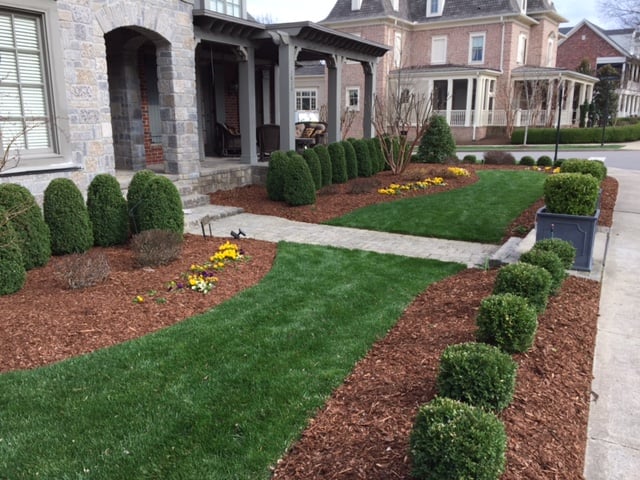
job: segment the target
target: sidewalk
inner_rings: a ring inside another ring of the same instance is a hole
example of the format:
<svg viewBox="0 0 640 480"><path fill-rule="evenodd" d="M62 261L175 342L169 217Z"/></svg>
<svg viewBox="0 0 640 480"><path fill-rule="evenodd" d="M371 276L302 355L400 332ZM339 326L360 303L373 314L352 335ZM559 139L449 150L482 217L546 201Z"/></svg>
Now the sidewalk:
<svg viewBox="0 0 640 480"><path fill-rule="evenodd" d="M592 272L569 272L574 275L582 276L602 282L599 323L596 341L585 469L585 480L628 480L640 477L640 361L640 283L638 276L640 263L640 171L609 168L609 174L619 180L619 191L611 230L598 231L594 253L594 266ZM231 238L230 232L242 229L248 237L272 242L285 241L323 245L463 263L470 267L483 267L491 262L506 263L517 260L520 254L532 247L535 240L535 232L523 240L513 239L502 247L498 246L385 233L291 221L283 218L243 213L237 208L210 205L189 211L185 221L187 232L201 235L203 227L207 235ZM212 221L202 226L198 220L204 217Z"/></svg>

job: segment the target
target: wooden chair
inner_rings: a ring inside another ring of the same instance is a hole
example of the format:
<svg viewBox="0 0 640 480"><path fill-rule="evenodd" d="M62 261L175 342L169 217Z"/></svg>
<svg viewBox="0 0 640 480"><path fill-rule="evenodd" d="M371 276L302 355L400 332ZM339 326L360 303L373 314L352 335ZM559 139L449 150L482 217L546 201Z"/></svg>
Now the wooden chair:
<svg viewBox="0 0 640 480"><path fill-rule="evenodd" d="M265 124L257 128L257 137L259 153L259 161L267 161L272 153L280 148L280 130L279 125L271 124Z"/></svg>
<svg viewBox="0 0 640 480"><path fill-rule="evenodd" d="M222 156L227 156L240 155L241 151L241 138L240 134L230 127L223 123L218 123L218 135L220 142Z"/></svg>

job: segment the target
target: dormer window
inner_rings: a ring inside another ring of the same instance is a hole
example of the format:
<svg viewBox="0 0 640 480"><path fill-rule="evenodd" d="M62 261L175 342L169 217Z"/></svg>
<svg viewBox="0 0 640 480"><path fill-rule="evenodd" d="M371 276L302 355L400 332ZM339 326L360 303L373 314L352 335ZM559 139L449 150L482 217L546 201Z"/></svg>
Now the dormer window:
<svg viewBox="0 0 640 480"><path fill-rule="evenodd" d="M427 0L427 8L426 17L432 17L441 16L443 11L444 5L445 0Z"/></svg>
<svg viewBox="0 0 640 480"><path fill-rule="evenodd" d="M527 0L518 0L519 2L520 9L522 13L526 13L527 7Z"/></svg>
<svg viewBox="0 0 640 480"><path fill-rule="evenodd" d="M353 11L361 10L362 0L352 0L352 4L351 9Z"/></svg>
<svg viewBox="0 0 640 480"><path fill-rule="evenodd" d="M235 17L242 18L242 4L243 0L208 0L208 9L213 11Z"/></svg>
<svg viewBox="0 0 640 480"><path fill-rule="evenodd" d="M396 11L400 10L399 9L399 0L392 0L391 2L393 10Z"/></svg>

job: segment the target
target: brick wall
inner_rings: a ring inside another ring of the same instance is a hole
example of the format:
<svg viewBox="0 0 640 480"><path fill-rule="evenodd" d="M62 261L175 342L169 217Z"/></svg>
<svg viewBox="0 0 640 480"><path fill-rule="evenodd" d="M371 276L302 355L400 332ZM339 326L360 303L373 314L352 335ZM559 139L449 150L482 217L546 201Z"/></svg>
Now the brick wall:
<svg viewBox="0 0 640 480"><path fill-rule="evenodd" d="M144 57L141 54L139 64L140 95L141 103L141 111L144 136L144 147L145 151L146 165L162 164L164 160L163 149L161 144L156 143L152 143L151 128L149 114L149 103L147 85L147 79L145 73Z"/></svg>
<svg viewBox="0 0 640 480"><path fill-rule="evenodd" d="M558 47L557 60L557 66L569 69L574 70L578 67L583 59L588 60L592 69L595 70L597 57L602 57L621 56L620 52L615 49L590 28L584 24L573 35L562 42Z"/></svg>

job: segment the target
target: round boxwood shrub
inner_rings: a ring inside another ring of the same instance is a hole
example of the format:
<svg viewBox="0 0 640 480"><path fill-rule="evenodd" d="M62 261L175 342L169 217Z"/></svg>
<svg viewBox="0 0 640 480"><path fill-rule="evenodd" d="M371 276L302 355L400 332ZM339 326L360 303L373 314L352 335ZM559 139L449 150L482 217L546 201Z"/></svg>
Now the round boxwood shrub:
<svg viewBox="0 0 640 480"><path fill-rule="evenodd" d="M559 173L546 178L544 184L544 198L547 212L571 215L591 216L595 214L599 190L599 184L597 179L590 175L585 175L578 173Z"/></svg>
<svg viewBox="0 0 640 480"><path fill-rule="evenodd" d="M315 190L319 190L322 186L322 173L321 168L320 161L316 152L312 149L305 149L302 154L302 155L306 162L312 176L313 182L314 182Z"/></svg>
<svg viewBox="0 0 640 480"><path fill-rule="evenodd" d="M477 163L477 159L476 155L472 154L468 154L464 156L462 160L462 163L467 164L475 164Z"/></svg>
<svg viewBox="0 0 640 480"><path fill-rule="evenodd" d="M152 170L139 170L134 175L131 180L127 189L127 205L130 221L130 229L133 234L139 233L142 231L139 227L139 209L147 200L147 183L157 175Z"/></svg>
<svg viewBox="0 0 640 480"><path fill-rule="evenodd" d="M44 220L42 211L29 190L25 187L15 184L0 184L0 207L4 207L6 211L10 212L10 221L15 232L18 237L18 243L20 247L25 270L46 265L51 256L51 242L49 229Z"/></svg>
<svg viewBox="0 0 640 480"><path fill-rule="evenodd" d="M275 201L284 201L284 176L289 160L289 156L284 151L276 151L271 154L266 180L266 190L269 199Z"/></svg>
<svg viewBox="0 0 640 480"><path fill-rule="evenodd" d="M605 164L601 161L597 160L575 159L570 159L563 162L561 168L561 172L566 173L579 173L592 175L594 177L601 183L606 178L607 172Z"/></svg>
<svg viewBox="0 0 640 480"><path fill-rule="evenodd" d="M419 480L469 479L480 480L497 480L505 469L507 438L503 423L494 414L461 402L446 398L436 398L419 408L410 436L410 451L412 459L412 476Z"/></svg>
<svg viewBox="0 0 640 480"><path fill-rule="evenodd" d="M545 251L541 249L532 249L520 256L520 261L542 267L550 273L551 277L550 295L555 295L561 287L567 275L563 262L557 254L551 251Z"/></svg>
<svg viewBox="0 0 640 480"><path fill-rule="evenodd" d="M51 236L51 250L53 255L63 255L73 253L82 253L88 251L93 245L93 235L87 207L80 191L72 180L65 178L58 178L51 181L44 192L43 205L44 218L49 228Z"/></svg>
<svg viewBox="0 0 640 480"><path fill-rule="evenodd" d="M320 163L322 178L322 186L327 186L332 184L332 171L331 158L328 151L327 146L320 144L312 148L317 155L319 159Z"/></svg>
<svg viewBox="0 0 640 480"><path fill-rule="evenodd" d="M17 292L23 287L26 280L26 272L20 246L20 239L18 235L15 231L6 209L0 205L0 247L0 287L0 295L5 295Z"/></svg>
<svg viewBox="0 0 640 480"><path fill-rule="evenodd" d="M293 153L290 157L288 162L284 171L284 190L283 195L286 203L293 206L308 205L315 203L316 199L315 192L315 187L311 173L307 164L303 157L298 154Z"/></svg>
<svg viewBox="0 0 640 480"><path fill-rule="evenodd" d="M372 165L374 175L375 174L390 168L387 162L382 148L381 141L379 137L375 137L370 139L366 140L368 144L369 149L372 160Z"/></svg>
<svg viewBox="0 0 640 480"><path fill-rule="evenodd" d="M359 174L358 169L358 162L355 150L352 143L346 140L339 142L343 147L345 153L345 157L347 174L348 179L352 179L357 178Z"/></svg>
<svg viewBox="0 0 640 480"><path fill-rule="evenodd" d="M541 267L522 262L518 262L504 266L497 273L493 291L492 294L512 293L526 298L530 305L539 313L543 312L546 307L550 293L552 279L548 271Z"/></svg>
<svg viewBox="0 0 640 480"><path fill-rule="evenodd" d="M561 158L557 158L553 163L553 167L556 168L561 168L562 164L564 163L565 159Z"/></svg>
<svg viewBox="0 0 640 480"><path fill-rule="evenodd" d="M365 140L361 139L355 139L352 143L356 156L358 164L358 175L362 177L369 177L374 174L371 156L369 149Z"/></svg>
<svg viewBox="0 0 640 480"><path fill-rule="evenodd" d="M332 183L345 183L348 181L347 166L344 148L340 142L335 142L327 146L331 160L332 168Z"/></svg>
<svg viewBox="0 0 640 480"><path fill-rule="evenodd" d="M428 163L444 163L447 159L456 155L456 145L450 128L445 118L440 115L433 115L430 120L428 126L421 139L417 154L415 157L415 162Z"/></svg>
<svg viewBox="0 0 640 480"><path fill-rule="evenodd" d="M476 337L478 341L494 345L509 353L517 353L524 352L530 349L534 342L538 324L536 311L524 297L510 293L492 295L482 300L476 319L477 330Z"/></svg>
<svg viewBox="0 0 640 480"><path fill-rule="evenodd" d="M543 155L538 158L537 163L538 166L543 167L552 166L553 162L552 158L546 155Z"/></svg>
<svg viewBox="0 0 640 480"><path fill-rule="evenodd" d="M532 166L536 165L536 161L532 156L526 155L521 158L519 164L523 166Z"/></svg>
<svg viewBox="0 0 640 480"><path fill-rule="evenodd" d="M548 238L536 242L531 250L541 250L555 252L562 261L565 269L571 269L575 261L576 253L576 249L571 242L558 238Z"/></svg>
<svg viewBox="0 0 640 480"><path fill-rule="evenodd" d="M148 181L146 186L147 190L146 200L142 202L138 210L138 227L140 231L153 230L166 230L175 232L179 234L184 234L184 215L181 197L179 191L170 179L163 176L157 175Z"/></svg>
<svg viewBox="0 0 640 480"><path fill-rule="evenodd" d="M517 364L509 355L497 347L483 343L470 342L450 346L446 348L441 357L437 385L440 396L455 399L483 409L498 412L507 407L512 400L515 387Z"/></svg>
<svg viewBox="0 0 640 480"><path fill-rule="evenodd" d="M99 174L93 179L88 188L87 197L87 207L92 226L94 237L94 244L98 246L123 245L128 239L129 225L127 202L124 197L118 181L114 176L107 174Z"/></svg>

